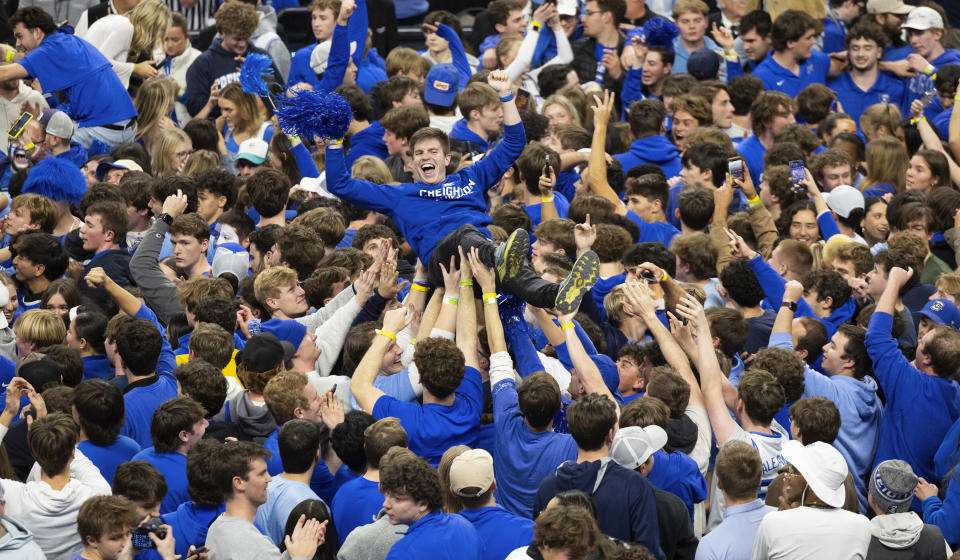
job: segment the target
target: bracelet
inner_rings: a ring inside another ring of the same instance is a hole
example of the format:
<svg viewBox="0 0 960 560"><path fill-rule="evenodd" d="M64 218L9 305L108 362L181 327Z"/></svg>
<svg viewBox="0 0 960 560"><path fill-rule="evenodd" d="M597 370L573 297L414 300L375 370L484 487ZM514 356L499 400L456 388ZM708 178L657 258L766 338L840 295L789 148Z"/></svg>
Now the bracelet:
<svg viewBox="0 0 960 560"><path fill-rule="evenodd" d="M955 101L960 101L960 94L956 94L954 98Z"/></svg>
<svg viewBox="0 0 960 560"><path fill-rule="evenodd" d="M459 283L459 287L472 287L473 285L473 281L472 279L469 279L465 280L460 280Z"/></svg>
<svg viewBox="0 0 960 560"><path fill-rule="evenodd" d="M546 196L541 196L541 201L542 203L546 203L553 202L554 200L554 196L544 197Z"/></svg>
<svg viewBox="0 0 960 560"><path fill-rule="evenodd" d="M377 329L375 332L379 335L383 336L393 341L396 341L396 335L387 331L381 329Z"/></svg>
<svg viewBox="0 0 960 560"><path fill-rule="evenodd" d="M663 275L660 280L660 282L665 282L669 280L670 280L670 275L665 271L664 270Z"/></svg>
<svg viewBox="0 0 960 560"><path fill-rule="evenodd" d="M928 75L928 76L932 74L936 71L936 68L932 65L928 64L928 66L923 70L923 74Z"/></svg>
<svg viewBox="0 0 960 560"><path fill-rule="evenodd" d="M413 345L414 344L416 343L416 338L411 338L409 342L409 344Z"/></svg>
<svg viewBox="0 0 960 560"><path fill-rule="evenodd" d="M561 329L562 331L566 331L574 328L575 327L574 323L570 322L569 322L562 325L561 324Z"/></svg>
<svg viewBox="0 0 960 560"><path fill-rule="evenodd" d="M11 49L6 52L5 58L5 62L8 64L12 62L15 54L13 50Z"/></svg>
<svg viewBox="0 0 960 560"><path fill-rule="evenodd" d="M761 202L759 195L756 195L752 198L747 200L748 205L751 206L758 206Z"/></svg>
<svg viewBox="0 0 960 560"><path fill-rule="evenodd" d="M341 145L345 142L343 138L338 138L340 139L332 139L328 140L328 144L335 145Z"/></svg>
<svg viewBox="0 0 960 560"><path fill-rule="evenodd" d="M910 124L917 124L922 121L926 120L925 116L922 115L918 118L911 118L910 120Z"/></svg>
<svg viewBox="0 0 960 560"><path fill-rule="evenodd" d="M510 101L514 99L514 95L512 91L507 95L507 96L499 98L501 102L505 103Z"/></svg>
<svg viewBox="0 0 960 560"><path fill-rule="evenodd" d="M429 288L421 284L413 283L410 288L412 290L420 292L424 292L424 293L429 291Z"/></svg>
<svg viewBox="0 0 960 560"><path fill-rule="evenodd" d="M443 300L442 300L444 304L452 305L453 306L457 306L459 302L459 298L454 296L444 296Z"/></svg>
<svg viewBox="0 0 960 560"><path fill-rule="evenodd" d="M531 21L531 28L535 31L539 32L541 30L542 26L539 22L533 21Z"/></svg>
<svg viewBox="0 0 960 560"><path fill-rule="evenodd" d="M484 293L482 296L483 306L489 305L496 304L497 300L497 293Z"/></svg>

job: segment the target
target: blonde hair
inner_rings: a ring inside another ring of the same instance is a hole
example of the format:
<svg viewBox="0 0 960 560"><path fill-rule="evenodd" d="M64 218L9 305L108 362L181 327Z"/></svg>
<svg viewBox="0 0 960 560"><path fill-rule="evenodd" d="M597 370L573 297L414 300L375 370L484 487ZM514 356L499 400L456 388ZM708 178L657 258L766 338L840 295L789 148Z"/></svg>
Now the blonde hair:
<svg viewBox="0 0 960 560"><path fill-rule="evenodd" d="M378 184L390 184L395 182L389 169L383 161L372 156L366 155L356 159L351 169L351 178L372 182Z"/></svg>
<svg viewBox="0 0 960 560"><path fill-rule="evenodd" d="M550 96L545 100L540 112L541 114L545 114L545 110L552 105L557 105L563 108L571 118L573 124L580 126L582 126L582 120L578 112L572 102L565 97L555 94Z"/></svg>
<svg viewBox="0 0 960 560"><path fill-rule="evenodd" d="M137 138L142 138L147 142L151 142L160 121L163 117L169 114L174 105L178 87L174 81L164 76L156 76L145 81L138 90L134 103L137 110ZM147 145L148 150L153 146Z"/></svg>
<svg viewBox="0 0 960 560"><path fill-rule="evenodd" d="M621 323L624 315L623 310L623 306L628 300L626 292L626 284L619 284L612 289L605 297L603 301L603 305L609 320L611 324L618 325Z"/></svg>
<svg viewBox="0 0 960 560"><path fill-rule="evenodd" d="M220 169L220 155L214 151L208 150L197 150L189 157L181 174L188 176L194 176L200 173L211 171L216 171Z"/></svg>
<svg viewBox="0 0 960 560"><path fill-rule="evenodd" d="M875 132L878 127L882 126L887 129L886 135L893 137L896 131L900 126L902 115L900 109L894 104L885 104L879 103L867 107L861 115L859 123L861 130L866 131L868 129Z"/></svg>
<svg viewBox="0 0 960 560"><path fill-rule="evenodd" d="M470 449L467 445L458 445L448 448L442 456L437 469L438 475L443 493L443 513L456 513L463 509L462 503L459 497L454 495L450 490L450 479L449 474L454 459Z"/></svg>
<svg viewBox="0 0 960 560"><path fill-rule="evenodd" d="M62 319L51 311L39 309L31 309L19 316L14 323L13 330L19 340L33 344L37 348L63 343L66 336L66 327Z"/></svg>
<svg viewBox="0 0 960 560"><path fill-rule="evenodd" d="M184 143L191 142L190 137L184 132L177 128L169 128L164 130L154 143L151 152L151 158L154 172L157 177L161 177L168 173L175 173L179 172L173 167L174 156L179 146Z"/></svg>
<svg viewBox="0 0 960 560"><path fill-rule="evenodd" d="M162 44L165 34L171 23L171 15L169 9L162 0L141 0L127 15L134 29L128 56L128 62L136 62L137 58L145 54L152 54L153 50Z"/></svg>
<svg viewBox="0 0 960 560"><path fill-rule="evenodd" d="M297 273L293 270L284 266L275 266L265 269L257 275L254 284L254 291L257 301L264 305L266 299L278 297L281 289L298 283L298 278Z"/></svg>
<svg viewBox="0 0 960 560"><path fill-rule="evenodd" d="M949 294L960 303L960 272L950 272L939 276L935 282L936 288Z"/></svg>
<svg viewBox="0 0 960 560"><path fill-rule="evenodd" d="M508 37L506 38L502 38L496 43L495 51L498 68L505 68L506 66L502 59L507 56L515 45L519 45L523 40L519 37Z"/></svg>
<svg viewBox="0 0 960 560"><path fill-rule="evenodd" d="M867 144L865 154L865 161L867 168L867 174L860 185L860 190L864 191L880 183L888 183L893 185L895 192L900 193L905 189L905 173L909 166L909 156L903 145L896 138L886 136L872 140Z"/></svg>
<svg viewBox="0 0 960 560"><path fill-rule="evenodd" d="M221 99L225 99L235 104L237 108L237 125L234 132L245 132L252 135L256 133L259 128L265 120L263 113L258 103L258 99L254 95L243 92L239 82L233 82L224 87L221 93Z"/></svg>

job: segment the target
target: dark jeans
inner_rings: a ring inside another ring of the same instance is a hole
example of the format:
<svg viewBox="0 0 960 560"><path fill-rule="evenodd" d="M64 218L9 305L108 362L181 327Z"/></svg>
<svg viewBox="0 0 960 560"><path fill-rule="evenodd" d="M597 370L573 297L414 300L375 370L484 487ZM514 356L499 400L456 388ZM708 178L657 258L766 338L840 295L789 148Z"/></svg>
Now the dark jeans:
<svg viewBox="0 0 960 560"><path fill-rule="evenodd" d="M428 265L428 274L431 285L440 287L444 285L440 263L449 268L451 255L455 258L456 266L460 267L459 260L458 247L462 247L465 255L473 247L477 247L480 260L491 269L495 269L495 243L485 236L473 225L467 224L448 234L438 243L433 252ZM560 285L541 279L535 272L525 261L517 277L509 280L502 284L497 278L497 290L508 292L535 307L549 309L554 307ZM479 296L479 286L474 284L475 291Z"/></svg>

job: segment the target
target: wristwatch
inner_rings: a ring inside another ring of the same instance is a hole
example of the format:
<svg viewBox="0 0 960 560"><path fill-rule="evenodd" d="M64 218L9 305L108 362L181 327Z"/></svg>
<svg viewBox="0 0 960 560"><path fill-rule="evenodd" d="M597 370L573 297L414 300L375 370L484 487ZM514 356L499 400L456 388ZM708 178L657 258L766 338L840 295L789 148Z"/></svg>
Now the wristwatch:
<svg viewBox="0 0 960 560"><path fill-rule="evenodd" d="M787 308L791 310L792 312L796 312L797 308L797 304L796 302L788 301L783 301L781 305L781 308Z"/></svg>
<svg viewBox="0 0 960 560"><path fill-rule="evenodd" d="M164 222L169 226L171 225L173 221L173 217L167 213L166 214L165 212L160 214L157 218L159 220Z"/></svg>

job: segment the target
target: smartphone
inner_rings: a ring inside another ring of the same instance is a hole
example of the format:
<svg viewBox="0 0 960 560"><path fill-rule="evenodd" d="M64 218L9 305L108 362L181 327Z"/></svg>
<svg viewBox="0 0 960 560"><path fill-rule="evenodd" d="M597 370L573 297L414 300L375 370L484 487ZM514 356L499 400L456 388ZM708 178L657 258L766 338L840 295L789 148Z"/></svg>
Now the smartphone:
<svg viewBox="0 0 960 560"><path fill-rule="evenodd" d="M933 98L937 95L937 89L931 89L925 93L921 99L921 102L924 107L928 106L932 102Z"/></svg>
<svg viewBox="0 0 960 560"><path fill-rule="evenodd" d="M802 185L806 178L804 163L802 160L794 160L789 162L789 166L793 185L793 191L798 193L804 191L806 186Z"/></svg>
<svg viewBox="0 0 960 560"><path fill-rule="evenodd" d="M17 120L11 127L8 131L8 136L11 138L17 138L23 131L27 123L35 117L31 113L27 112L23 112Z"/></svg>
<svg viewBox="0 0 960 560"><path fill-rule="evenodd" d="M552 4L556 5L557 4L557 0L544 0L543 4Z"/></svg>
<svg viewBox="0 0 960 560"><path fill-rule="evenodd" d="M527 91L519 87L516 94L516 98L515 102L518 110L518 112L522 113L530 110L530 103L532 98L531 94Z"/></svg>
<svg viewBox="0 0 960 560"><path fill-rule="evenodd" d="M744 179L744 163L742 158L735 157L728 160L728 171L732 178L741 183ZM733 183L734 188L739 188L739 184Z"/></svg>

